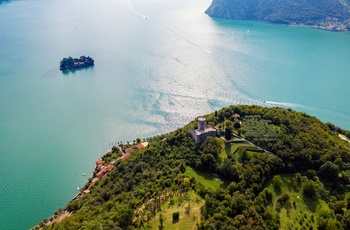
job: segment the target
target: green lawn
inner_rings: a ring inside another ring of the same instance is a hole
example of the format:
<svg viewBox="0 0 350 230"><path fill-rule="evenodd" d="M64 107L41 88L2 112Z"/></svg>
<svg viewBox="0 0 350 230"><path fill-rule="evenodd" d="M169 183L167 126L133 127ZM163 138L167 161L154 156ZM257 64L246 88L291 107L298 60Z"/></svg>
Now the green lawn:
<svg viewBox="0 0 350 230"><path fill-rule="evenodd" d="M221 143L222 149L223 149L219 155L220 158L223 159L228 158L226 157L230 154L230 150L231 146L230 144L225 144L225 143L221 138L220 141L221 139Z"/></svg>
<svg viewBox="0 0 350 230"><path fill-rule="evenodd" d="M185 175L190 178L193 177L199 182L205 186L205 187L210 188L214 190L216 190L220 187L226 187L226 183L224 181L220 180L219 180L212 174L207 172L203 172L198 170L196 170L188 166L186 168Z"/></svg>
<svg viewBox="0 0 350 230"><path fill-rule="evenodd" d="M250 144L240 139L235 139L231 141L229 142L231 143L226 143L222 142L222 145L223 149L219 155L222 159L224 159L228 157L228 155L234 154L235 159L238 160L238 156L244 152L245 151L256 152L260 152L260 150L253 145Z"/></svg>
<svg viewBox="0 0 350 230"><path fill-rule="evenodd" d="M159 218L159 214L162 213L164 218L165 218L164 223L164 230L196 230L196 223L200 221L200 207L204 205L204 200L200 197L193 191L189 191L187 195L185 194L181 196L174 197L173 200L174 204L170 206L168 201L162 207L162 211L157 213L155 218L152 219L149 223L150 228L155 230L159 228L160 223ZM179 212L179 222L172 222L172 214L175 212Z"/></svg>
<svg viewBox="0 0 350 230"><path fill-rule="evenodd" d="M318 217L317 210L322 209L330 210L326 202L320 199L315 200L303 196L302 190L301 186L297 192L289 186L288 187L288 183L294 175L292 174L286 174L281 176L283 180L283 184L280 191L276 191L271 183L269 183L267 188L273 193L273 198L272 205L269 206L272 212L276 214L279 213L280 221L280 229L317 229L317 221ZM280 198L282 194L288 194L290 198L284 205L280 206L280 211L278 211L277 202L278 198Z"/></svg>

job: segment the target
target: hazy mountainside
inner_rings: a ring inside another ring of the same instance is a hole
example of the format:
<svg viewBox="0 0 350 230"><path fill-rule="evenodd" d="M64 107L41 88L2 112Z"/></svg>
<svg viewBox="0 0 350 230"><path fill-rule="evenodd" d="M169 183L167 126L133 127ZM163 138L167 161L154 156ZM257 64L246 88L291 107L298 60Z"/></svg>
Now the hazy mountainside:
<svg viewBox="0 0 350 230"><path fill-rule="evenodd" d="M316 118L300 112L279 108L268 108L256 106L231 106L205 116L208 124L220 130L217 137L209 137L202 143L195 143L190 136L190 126L195 127L198 123L194 121L184 127L170 133L146 139L150 146L136 150L126 159L114 161L122 152L116 147L102 158L103 164L110 166L110 162L114 162L114 169L96 181L91 179L83 189L86 194L72 201L63 209L55 213L68 216L60 222L52 222L53 218L42 222L35 228L54 229L152 229L150 222L159 222L159 229L180 229L179 224L192 219L192 226L181 229L215 230L220 229L350 229L350 145L348 141L350 132L337 127L330 123L323 123ZM177 221L168 219L168 226L163 226L167 207L171 207L174 212L181 207L174 204L174 200L184 199L187 212L181 214ZM199 216L192 216L191 208L200 205L196 200L190 200L190 194L197 193L204 202ZM264 151L241 138L232 137L232 131L241 135L246 139L271 152ZM136 145L131 143L126 146L120 144L120 148L129 148ZM215 189L212 185L224 181ZM220 135L224 135L228 142L224 142ZM102 169L99 173L95 171L93 176L98 176ZM216 181L210 179L214 174Z"/></svg>
<svg viewBox="0 0 350 230"><path fill-rule="evenodd" d="M212 5L205 11L209 16L228 19L241 20L253 20L264 21L274 23L297 25L302 25L315 27L330 30L350 30L350 0L268 0L213 0Z"/></svg>
<svg viewBox="0 0 350 230"><path fill-rule="evenodd" d="M0 4L4 3L8 3L12 0L0 0Z"/></svg>

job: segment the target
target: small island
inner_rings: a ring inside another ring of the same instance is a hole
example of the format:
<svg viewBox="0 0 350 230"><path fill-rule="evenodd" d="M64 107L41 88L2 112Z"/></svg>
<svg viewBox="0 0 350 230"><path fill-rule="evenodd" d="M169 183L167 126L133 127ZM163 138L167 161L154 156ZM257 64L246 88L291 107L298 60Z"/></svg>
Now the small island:
<svg viewBox="0 0 350 230"><path fill-rule="evenodd" d="M66 58L63 58L60 63L60 69L61 71L65 70L82 68L84 67L93 66L94 64L94 60L90 57L82 56L79 58L74 58L70 57Z"/></svg>

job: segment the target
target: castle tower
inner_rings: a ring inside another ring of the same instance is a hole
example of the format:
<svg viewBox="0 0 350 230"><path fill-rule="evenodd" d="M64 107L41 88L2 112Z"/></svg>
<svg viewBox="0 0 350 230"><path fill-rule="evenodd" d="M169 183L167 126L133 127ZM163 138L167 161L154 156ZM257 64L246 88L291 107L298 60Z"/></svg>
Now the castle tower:
<svg viewBox="0 0 350 230"><path fill-rule="evenodd" d="M206 125L206 121L204 117L198 117L198 130L203 131L205 130Z"/></svg>
<svg viewBox="0 0 350 230"><path fill-rule="evenodd" d="M198 129L194 130L191 126L190 129L190 133L193 139L196 143L199 143L205 141L207 137L212 136L210 137L215 137L217 134L217 130L214 128L208 127L206 124L206 119L203 117L199 117L197 118L198 124Z"/></svg>

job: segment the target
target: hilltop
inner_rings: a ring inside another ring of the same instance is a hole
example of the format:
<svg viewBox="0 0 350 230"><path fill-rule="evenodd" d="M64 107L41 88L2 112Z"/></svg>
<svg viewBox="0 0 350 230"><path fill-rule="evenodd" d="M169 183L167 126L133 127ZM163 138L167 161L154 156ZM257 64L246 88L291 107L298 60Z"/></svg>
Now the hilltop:
<svg viewBox="0 0 350 230"><path fill-rule="evenodd" d="M55 216L41 222L36 228L53 229L197 229L298 229L350 229L350 146L349 142L350 132L337 127L331 123L323 123L314 117L288 109L241 105L228 107L205 116L208 125L218 130L217 137L208 137L202 142L195 143L190 136L190 127L196 128L197 123L196 119L183 127L169 133L145 139L136 138L134 142L116 146L100 160L96 161L96 170L78 197L69 202L66 207L57 211Z"/></svg>
<svg viewBox="0 0 350 230"><path fill-rule="evenodd" d="M212 5L205 11L209 16L219 18L239 20L254 20L282 24L306 26L335 31L349 31L350 27L350 0L271 0L267 1L263 0L213 0Z"/></svg>

